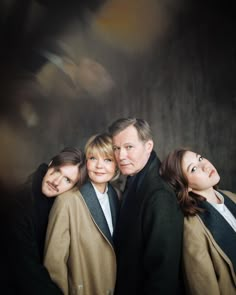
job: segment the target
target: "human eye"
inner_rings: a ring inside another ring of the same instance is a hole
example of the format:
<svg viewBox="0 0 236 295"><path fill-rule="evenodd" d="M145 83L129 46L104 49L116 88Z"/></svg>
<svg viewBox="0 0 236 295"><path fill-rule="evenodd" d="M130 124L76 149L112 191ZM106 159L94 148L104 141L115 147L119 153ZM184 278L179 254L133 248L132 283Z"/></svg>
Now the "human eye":
<svg viewBox="0 0 236 295"><path fill-rule="evenodd" d="M112 159L110 158L105 158L104 161L107 162L112 162Z"/></svg>
<svg viewBox="0 0 236 295"><path fill-rule="evenodd" d="M93 161L97 159L93 156L90 156L88 159Z"/></svg>
<svg viewBox="0 0 236 295"><path fill-rule="evenodd" d="M68 177L64 177L65 182L69 184L71 183L71 181Z"/></svg>
<svg viewBox="0 0 236 295"><path fill-rule="evenodd" d="M134 147L131 145L127 145L126 148L128 150L132 149Z"/></svg>
<svg viewBox="0 0 236 295"><path fill-rule="evenodd" d="M113 146L113 151L115 152L119 150L120 150L120 148L116 146Z"/></svg>
<svg viewBox="0 0 236 295"><path fill-rule="evenodd" d="M190 172L193 173L197 170L197 167L195 166L191 168Z"/></svg>
<svg viewBox="0 0 236 295"><path fill-rule="evenodd" d="M202 161L204 159L200 154L199 157L199 161Z"/></svg>

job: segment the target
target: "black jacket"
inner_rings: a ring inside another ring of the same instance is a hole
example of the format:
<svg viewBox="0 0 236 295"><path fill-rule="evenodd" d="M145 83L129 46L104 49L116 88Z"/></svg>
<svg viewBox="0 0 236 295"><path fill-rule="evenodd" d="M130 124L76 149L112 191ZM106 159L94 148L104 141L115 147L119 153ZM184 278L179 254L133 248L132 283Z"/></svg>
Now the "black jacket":
<svg viewBox="0 0 236 295"><path fill-rule="evenodd" d="M132 182L123 201L115 233L115 242L118 268L117 272L116 295L152 295L156 294L170 295L179 294L180 290L179 286L180 266L182 246L183 220L183 215L179 208L175 194L159 176L159 168L160 162L155 153L153 151L149 160L145 167L136 176L132 177Z"/></svg>
<svg viewBox="0 0 236 295"><path fill-rule="evenodd" d="M53 199L45 197L41 192L41 188L42 180L47 170L47 164L42 164L22 188L11 194L10 198L4 202L4 234L3 238L4 242L2 246L5 282L3 287L6 289L3 294L47 295L61 295L62 293L58 287L53 283L46 269L42 264L43 248L49 212L53 203Z"/></svg>

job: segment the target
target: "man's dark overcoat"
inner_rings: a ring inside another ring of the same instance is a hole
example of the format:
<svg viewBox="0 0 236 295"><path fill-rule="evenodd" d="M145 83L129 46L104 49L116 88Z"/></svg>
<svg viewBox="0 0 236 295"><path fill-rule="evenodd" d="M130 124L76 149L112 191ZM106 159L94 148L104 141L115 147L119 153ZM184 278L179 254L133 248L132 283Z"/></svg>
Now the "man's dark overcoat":
<svg viewBox="0 0 236 295"><path fill-rule="evenodd" d="M153 151L148 162L144 168L136 175L127 180L130 184L124 194L124 198L121 207L120 215L115 233L115 242L118 268L117 272L116 295L170 295L179 294L179 283L183 228L183 215L178 205L175 194L163 180L159 177L159 170L160 162L155 153Z"/></svg>

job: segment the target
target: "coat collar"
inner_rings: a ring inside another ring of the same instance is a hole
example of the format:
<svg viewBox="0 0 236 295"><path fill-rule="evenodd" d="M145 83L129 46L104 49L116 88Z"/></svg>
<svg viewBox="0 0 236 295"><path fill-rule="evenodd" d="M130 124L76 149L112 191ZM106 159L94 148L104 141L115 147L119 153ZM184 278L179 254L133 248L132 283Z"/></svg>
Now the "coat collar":
<svg viewBox="0 0 236 295"><path fill-rule="evenodd" d="M236 241L236 234L232 227L228 223L220 213L212 206L207 202L199 202L200 207L204 209L204 212L198 214L207 228L208 228L216 242L228 257L232 263L236 273L236 253L235 249ZM225 204L234 216L236 216L236 204L229 198L221 192L224 196Z"/></svg>
<svg viewBox="0 0 236 295"><path fill-rule="evenodd" d="M109 241L111 245L113 245L113 241L107 222L102 209L98 200L94 189L90 181L89 181L83 185L80 189L80 191L85 202L96 224L107 239ZM116 194L109 184L108 187L108 193L111 211L113 226L114 228L117 215L118 203L118 199L116 203Z"/></svg>

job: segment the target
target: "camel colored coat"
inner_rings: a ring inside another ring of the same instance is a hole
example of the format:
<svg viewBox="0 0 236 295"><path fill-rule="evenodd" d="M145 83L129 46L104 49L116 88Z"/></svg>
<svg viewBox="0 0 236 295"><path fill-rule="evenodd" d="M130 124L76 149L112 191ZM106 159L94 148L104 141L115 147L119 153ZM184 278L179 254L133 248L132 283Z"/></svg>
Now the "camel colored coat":
<svg viewBox="0 0 236 295"><path fill-rule="evenodd" d="M184 271L187 295L236 295L236 276L232 262L215 240L212 234L203 222L201 218L197 214L197 216L185 218L184 227L184 238L183 253ZM223 191L230 199L236 202L236 195L229 192ZM232 245L235 249L236 252L236 245Z"/></svg>
<svg viewBox="0 0 236 295"><path fill-rule="evenodd" d="M81 294L86 295L102 295L113 294L116 276L116 260L111 235L102 210L95 194L95 192L90 182L88 182L82 187L80 191L74 189L59 196L58 196L50 213L49 221L45 246L45 256L44 263L49 272L52 279L61 289L65 295L77 295ZM117 196L113 188L109 185L108 192L113 222L113 227L115 219L118 202Z"/></svg>

